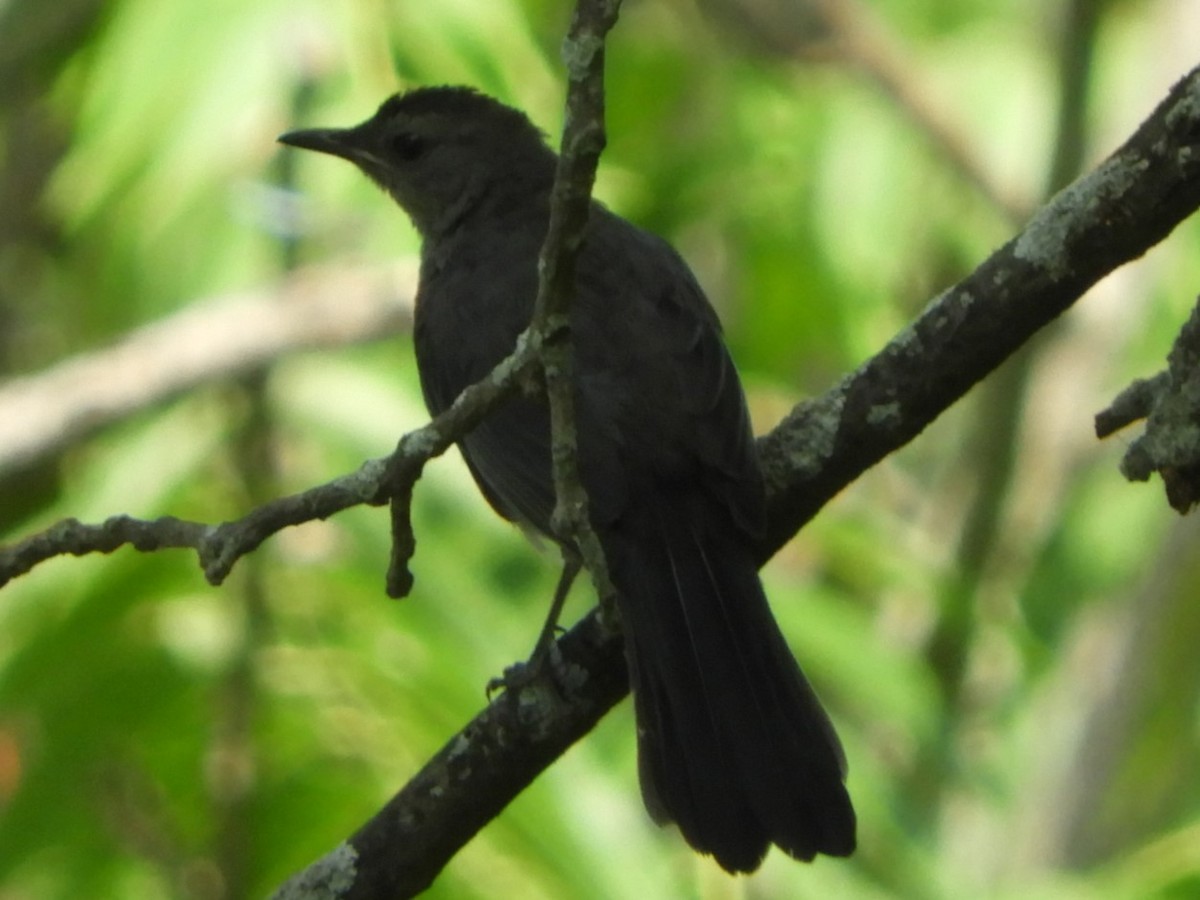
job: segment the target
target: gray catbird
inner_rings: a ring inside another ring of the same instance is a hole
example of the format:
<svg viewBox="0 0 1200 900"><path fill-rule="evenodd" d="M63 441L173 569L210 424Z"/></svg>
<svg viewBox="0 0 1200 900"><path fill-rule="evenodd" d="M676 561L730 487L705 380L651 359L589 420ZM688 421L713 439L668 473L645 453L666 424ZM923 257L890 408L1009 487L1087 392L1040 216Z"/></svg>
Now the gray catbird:
<svg viewBox="0 0 1200 900"><path fill-rule="evenodd" d="M845 759L834 730L777 628L758 578L753 542L764 522L764 491L740 382L723 343L717 318L685 263L669 245L593 202L578 262L572 318L580 473L618 597L638 726L640 779L646 807L658 822L675 821L689 843L731 872L754 871L772 842L797 859L850 854L855 847L855 817L844 783ZM286 144L339 156L356 164L407 212L423 240L415 322L416 357L426 404L436 414L511 352L531 317L537 286L537 258L547 227L557 158L525 115L468 88L434 86L391 97L370 119L353 128L294 131L279 138ZM513 398L459 442L482 493L499 514L548 534L553 506L548 405L543 398Z"/></svg>

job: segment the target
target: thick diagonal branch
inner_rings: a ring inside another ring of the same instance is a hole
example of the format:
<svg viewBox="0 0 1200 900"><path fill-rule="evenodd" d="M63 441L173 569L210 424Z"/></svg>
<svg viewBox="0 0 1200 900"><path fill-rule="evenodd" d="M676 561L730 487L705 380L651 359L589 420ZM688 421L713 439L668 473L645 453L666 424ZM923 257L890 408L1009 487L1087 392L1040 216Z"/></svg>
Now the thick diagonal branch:
<svg viewBox="0 0 1200 900"><path fill-rule="evenodd" d="M1184 78L1126 144L1094 171L1055 196L1023 230L963 281L936 298L916 320L876 355L825 395L798 407L758 445L768 473L770 528L759 552L765 561L838 492L869 467L909 441L1026 340L1068 308L1104 275L1146 252L1200 206L1200 68ZM297 878L296 888L320 886L323 897L366 897L348 886L366 882L368 870L394 888L388 896L407 896L424 887L455 851L559 755L589 731L626 691L620 640L599 627L595 614L588 616L558 642L565 668L580 675L562 703L524 709L500 697L458 734L388 805L334 852ZM352 878L336 891L337 878Z"/></svg>

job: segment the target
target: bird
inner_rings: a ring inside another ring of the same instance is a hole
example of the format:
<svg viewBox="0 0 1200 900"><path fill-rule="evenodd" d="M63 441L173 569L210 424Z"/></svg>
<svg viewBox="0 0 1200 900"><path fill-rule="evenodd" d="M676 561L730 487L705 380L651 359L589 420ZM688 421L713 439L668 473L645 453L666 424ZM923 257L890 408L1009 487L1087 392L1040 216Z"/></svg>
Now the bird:
<svg viewBox="0 0 1200 900"><path fill-rule="evenodd" d="M686 842L730 873L755 872L773 844L797 860L850 855L856 847L856 816L845 784L846 761L837 733L772 616L758 573L755 543L765 528L765 491L743 391L714 310L685 261L668 243L592 200L578 256L570 317L579 473L615 593L635 709L639 778L644 805L657 824L675 823ZM280 136L281 143L346 159L384 190L408 216L422 241L413 334L423 398L435 416L509 354L531 319L538 281L538 255L548 227L557 156L526 114L468 86L424 86L390 96L369 119L354 127L297 129ZM509 400L457 442L485 500L503 517L552 538L553 487L548 401L523 393Z"/></svg>

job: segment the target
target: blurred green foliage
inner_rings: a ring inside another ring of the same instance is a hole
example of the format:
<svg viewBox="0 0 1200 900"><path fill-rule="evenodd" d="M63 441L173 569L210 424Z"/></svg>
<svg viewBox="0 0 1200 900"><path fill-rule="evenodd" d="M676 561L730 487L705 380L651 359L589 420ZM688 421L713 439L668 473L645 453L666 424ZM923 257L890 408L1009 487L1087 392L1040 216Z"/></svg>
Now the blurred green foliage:
<svg viewBox="0 0 1200 900"><path fill-rule="evenodd" d="M428 895L453 898L998 897L1193 897L1200 879L1200 788L1197 784L1196 526L1175 521L1155 488L1127 485L1115 471L1122 441L1095 444L1090 419L1128 379L1157 370L1200 280L1197 223L1189 223L1147 258L1105 282L1019 362L1022 378L996 378L837 500L764 572L780 621L844 735L862 830L855 858L800 866L774 853L757 876L733 881L646 819L639 799L628 703L553 767L453 861ZM432 465L417 492L416 592L402 604L385 600L386 513L362 508L279 535L214 590L182 553L55 560L0 591L0 898L259 897L352 832L483 704L483 684L531 647L556 575L554 561L490 515L455 458ZM1187 2L883 2L871 8L875 40L854 43L803 2L630 0L609 46L609 142L597 191L613 208L670 238L689 258L721 311L761 429L867 357L933 295L978 264L1047 190L1053 151L1073 128L1089 165L1113 148L1196 60ZM7 0L0 20L0 375L26 374L231 288L270 288L296 260L368 264L416 251L404 218L349 167L316 157L282 163L273 136L293 124L351 124L405 84L470 83L525 109L551 135L561 122L562 78L557 56L569 5L529 0L300 4L278 0ZM165 515L222 521L273 494L304 489L383 454L423 416L406 337L381 344L285 358L253 382L213 385L131 417L0 480L0 531L7 541L62 516ZM1058 116L1072 27L1092 60L1083 66L1087 101ZM895 90L900 84L945 123L992 192L950 162L950 148ZM301 187L299 236L281 214L280 179ZM980 508L990 529L967 528ZM570 614L591 602L580 587Z"/></svg>

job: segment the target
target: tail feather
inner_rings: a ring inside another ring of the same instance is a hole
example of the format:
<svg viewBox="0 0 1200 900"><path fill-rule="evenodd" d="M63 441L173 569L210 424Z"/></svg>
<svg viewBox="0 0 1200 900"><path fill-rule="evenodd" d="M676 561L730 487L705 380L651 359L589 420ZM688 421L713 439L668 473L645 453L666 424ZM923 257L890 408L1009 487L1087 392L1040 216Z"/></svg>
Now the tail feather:
<svg viewBox="0 0 1200 900"><path fill-rule="evenodd" d="M817 854L847 855L854 850L855 817L843 783L845 760L832 727L772 617L750 551L732 528L722 533L722 517L672 515L671 507L647 502L644 517L609 534L605 544L614 581L618 585L638 721L640 774L645 803L658 821L675 821L691 846L714 857L728 871L753 871L773 843L795 858L810 860Z"/></svg>

